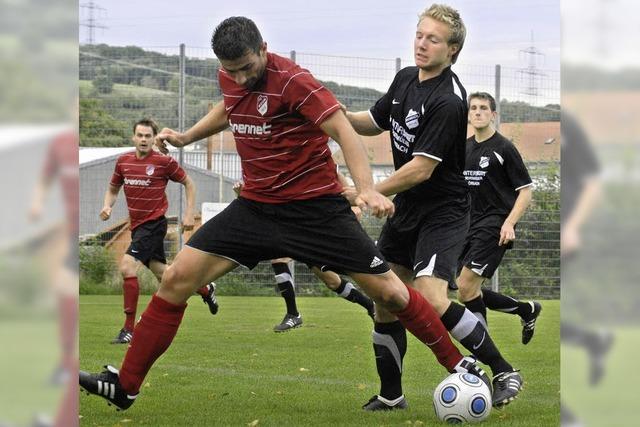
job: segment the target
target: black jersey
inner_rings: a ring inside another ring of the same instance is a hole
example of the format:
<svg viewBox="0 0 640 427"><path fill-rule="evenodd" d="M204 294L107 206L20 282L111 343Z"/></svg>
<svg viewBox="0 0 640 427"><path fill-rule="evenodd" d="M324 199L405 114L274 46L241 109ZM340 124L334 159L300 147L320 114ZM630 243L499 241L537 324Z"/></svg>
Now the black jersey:
<svg viewBox="0 0 640 427"><path fill-rule="evenodd" d="M561 133L562 137L561 146L561 178L562 182L561 201L561 222L564 223L572 214L578 199L584 188L584 184L587 179L591 177L596 176L600 173L600 166L595 154L586 134L578 123L575 118L564 112L561 115Z"/></svg>
<svg viewBox="0 0 640 427"><path fill-rule="evenodd" d="M496 131L492 137L480 143L473 136L467 140L465 169L464 176L470 190L472 199L471 218L472 224L491 218L501 222L508 216L514 205L519 190L533 184L522 158L513 143Z"/></svg>
<svg viewBox="0 0 640 427"><path fill-rule="evenodd" d="M391 142L395 169L397 170L416 156L427 156L440 162L429 179L405 191L401 195L418 200L437 200L466 197L468 193L463 175L467 119L466 91L449 66L439 76L420 82L418 78L418 68L414 66L402 69L396 75L388 91L370 110L370 115L377 127L382 130L390 130Z"/></svg>

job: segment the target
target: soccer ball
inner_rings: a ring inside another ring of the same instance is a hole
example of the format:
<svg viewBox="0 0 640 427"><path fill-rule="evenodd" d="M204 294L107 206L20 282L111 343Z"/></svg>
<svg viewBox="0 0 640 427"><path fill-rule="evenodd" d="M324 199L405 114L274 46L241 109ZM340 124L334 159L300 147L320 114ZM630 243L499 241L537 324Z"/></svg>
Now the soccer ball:
<svg viewBox="0 0 640 427"><path fill-rule="evenodd" d="M454 373L443 380L436 388L434 392L433 402L436 415L439 419L448 423L453 424L468 422L481 422L489 416L491 409L491 393L488 386L479 378L473 374L465 373Z"/></svg>

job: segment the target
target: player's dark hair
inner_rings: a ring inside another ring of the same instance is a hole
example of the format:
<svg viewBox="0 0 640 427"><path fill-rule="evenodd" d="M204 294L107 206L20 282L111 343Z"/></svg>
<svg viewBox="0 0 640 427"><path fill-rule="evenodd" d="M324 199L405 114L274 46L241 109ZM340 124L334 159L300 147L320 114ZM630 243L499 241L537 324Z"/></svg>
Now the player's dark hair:
<svg viewBox="0 0 640 427"><path fill-rule="evenodd" d="M221 22L214 30L211 40L211 46L216 56L221 60L235 60L245 55L250 51L258 54L262 45L263 41L262 37L256 25L251 19L244 17L230 17Z"/></svg>
<svg viewBox="0 0 640 427"><path fill-rule="evenodd" d="M475 92L468 96L468 103L470 104L472 99L480 99L489 102L491 111L496 113L496 108L497 108L495 99L492 95L486 92Z"/></svg>
<svg viewBox="0 0 640 427"><path fill-rule="evenodd" d="M143 118L135 123L133 126L133 133L135 134L137 126L143 126L152 128L153 134L155 137L158 133L158 126L156 122L153 119L149 118Z"/></svg>

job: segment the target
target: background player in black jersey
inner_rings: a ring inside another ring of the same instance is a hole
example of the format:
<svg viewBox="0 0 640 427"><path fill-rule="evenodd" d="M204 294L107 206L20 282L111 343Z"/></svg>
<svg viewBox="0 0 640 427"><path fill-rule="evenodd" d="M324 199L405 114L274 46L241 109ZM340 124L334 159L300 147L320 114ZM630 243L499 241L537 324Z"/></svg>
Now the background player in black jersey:
<svg viewBox="0 0 640 427"><path fill-rule="evenodd" d="M464 43L466 30L459 13L449 6L434 4L420 15L414 41L415 67L407 67L398 72L387 93L368 111L346 114L357 132L364 135L374 135L386 130L390 131L395 173L375 186L377 190L387 196L395 195L396 214L385 223L378 242L379 249L394 271L406 284L415 287L434 307L444 325L455 338L483 362L490 366L494 374L493 404L499 406L508 403L516 397L522 385L522 378L500 354L482 323L465 307L448 299L448 283L455 280L458 261L468 229L470 204L468 189L463 176L467 122L466 91L450 67L456 61ZM401 382L402 360L406 350L406 333L395 317L377 306L373 338L377 369L381 380L381 392L362 407L366 410L386 410L406 407ZM348 189L344 194L350 199L356 194Z"/></svg>
<svg viewBox="0 0 640 427"><path fill-rule="evenodd" d="M522 341L526 345L533 336L536 320L541 310L541 304L533 301L521 301L480 287L484 280L493 276L507 249L511 248L516 237L515 227L532 200L532 181L525 165L515 146L495 129L494 124L497 116L495 99L485 91L469 95L469 121L475 134L467 140L465 168L464 174L471 194L471 223L460 262L461 270L457 279L459 290L459 300L487 326L487 308L520 316L523 324Z"/></svg>

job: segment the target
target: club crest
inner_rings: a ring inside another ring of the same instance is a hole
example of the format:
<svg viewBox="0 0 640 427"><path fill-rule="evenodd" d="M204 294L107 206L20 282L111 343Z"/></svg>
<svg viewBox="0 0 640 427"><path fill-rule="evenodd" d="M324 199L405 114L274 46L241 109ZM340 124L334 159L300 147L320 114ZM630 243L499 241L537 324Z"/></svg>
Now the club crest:
<svg viewBox="0 0 640 427"><path fill-rule="evenodd" d="M410 109L405 119L405 122L408 128L411 129L418 127L419 123L419 117L420 117L419 113L411 109Z"/></svg>
<svg viewBox="0 0 640 427"><path fill-rule="evenodd" d="M155 169L154 165L147 165L146 168L146 174L149 176L153 175Z"/></svg>
<svg viewBox="0 0 640 427"><path fill-rule="evenodd" d="M263 116L265 115L268 109L268 97L264 95L259 95L257 99L257 109L259 113Z"/></svg>
<svg viewBox="0 0 640 427"><path fill-rule="evenodd" d="M485 156L481 156L480 158L479 165L481 168L485 168L489 166L489 160L490 158Z"/></svg>

